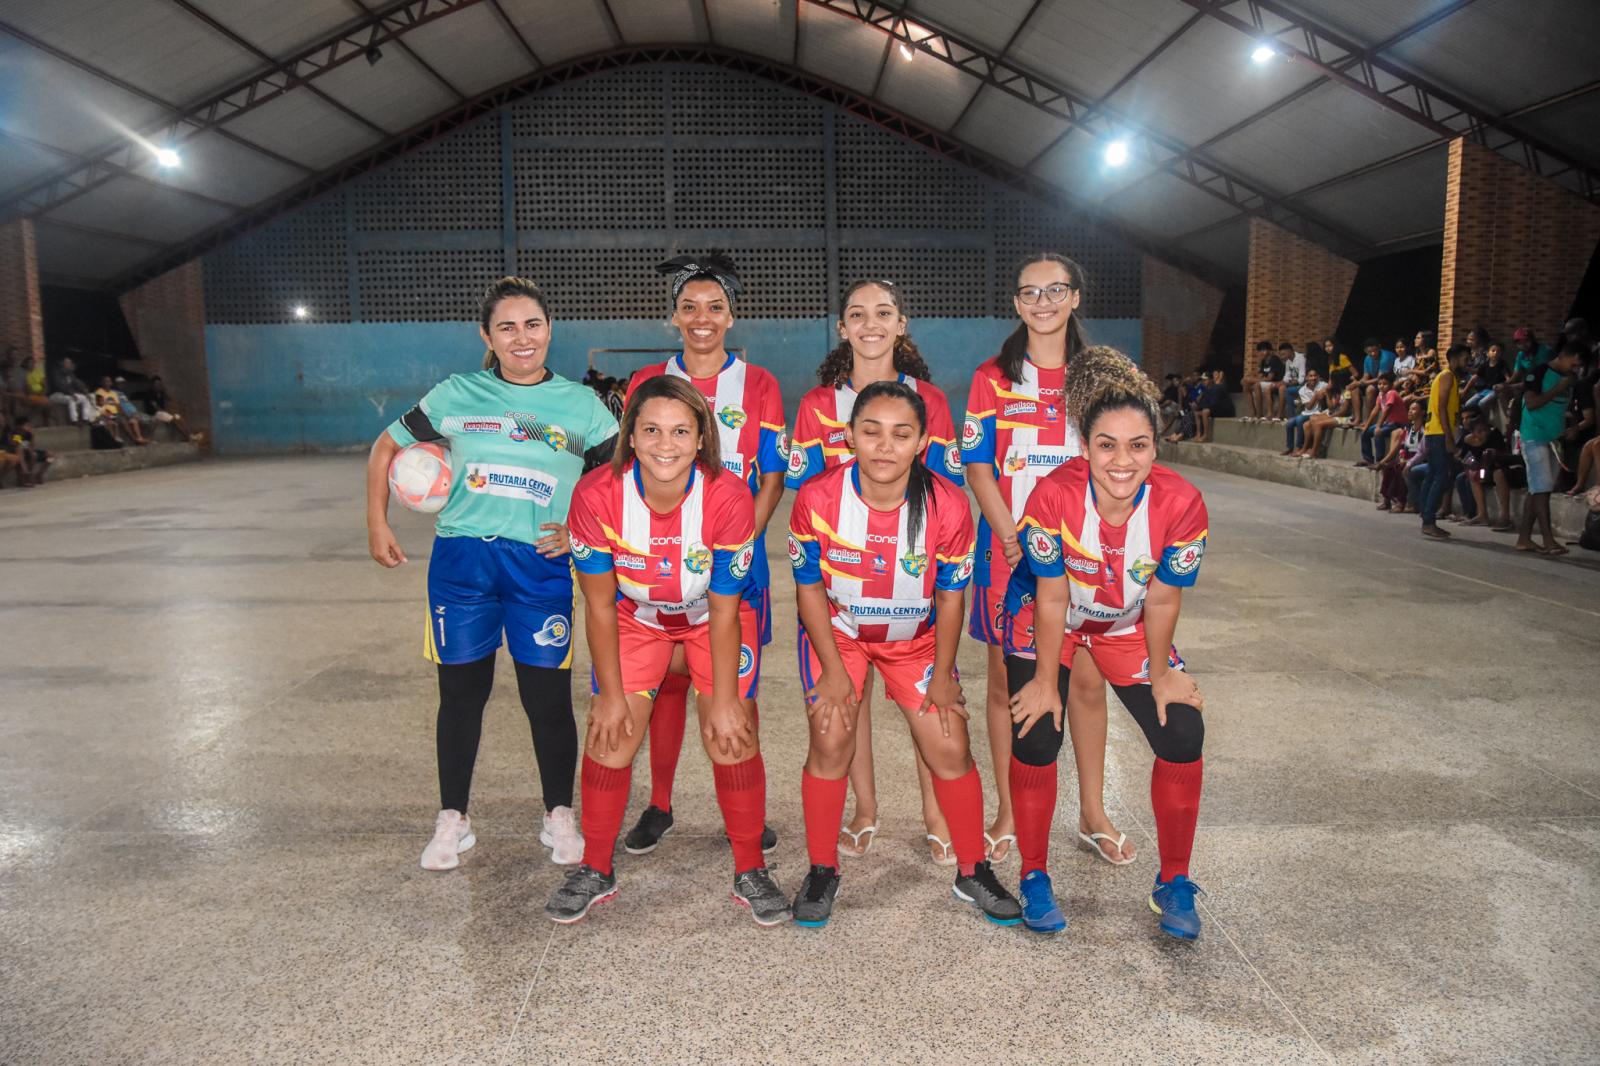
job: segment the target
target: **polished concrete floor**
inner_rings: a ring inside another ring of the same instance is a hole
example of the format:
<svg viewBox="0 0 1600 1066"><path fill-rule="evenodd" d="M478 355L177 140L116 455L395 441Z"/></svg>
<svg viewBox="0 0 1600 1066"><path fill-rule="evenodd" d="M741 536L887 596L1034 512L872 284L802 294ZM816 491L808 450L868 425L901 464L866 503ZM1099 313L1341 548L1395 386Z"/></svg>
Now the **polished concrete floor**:
<svg viewBox="0 0 1600 1066"><path fill-rule="evenodd" d="M1194 873L1209 892L1203 941L1185 946L1160 936L1144 904L1154 861L1145 746L1114 702L1109 804L1143 850L1139 863L1118 870L1068 847L1076 790L1065 775L1054 862L1072 926L1053 940L988 926L949 897L947 873L927 863L904 728L878 716L882 837L867 859L849 862L838 916L827 930L759 929L726 899L729 865L703 754L690 752L680 773L678 829L655 855L621 862L622 895L582 925L556 930L538 912L561 875L538 844L533 757L506 662L490 708L473 807L480 842L456 872L429 875L416 866L436 808L432 671L417 653L428 527L413 515L400 524L412 564L387 573L366 559L358 457L207 463L0 493L0 1063L465 1062L1523 1062L1594 1061L1600 1047L1600 678L1600 573L1594 556L1557 561L1514 555L1496 534L1470 532L1443 546L1361 502L1195 471L1211 505L1212 547L1178 638L1208 697L1207 782ZM783 579L762 714L779 882L792 891L805 867L797 780L805 742L792 659L792 593ZM981 649L966 648L963 672L981 676Z"/></svg>

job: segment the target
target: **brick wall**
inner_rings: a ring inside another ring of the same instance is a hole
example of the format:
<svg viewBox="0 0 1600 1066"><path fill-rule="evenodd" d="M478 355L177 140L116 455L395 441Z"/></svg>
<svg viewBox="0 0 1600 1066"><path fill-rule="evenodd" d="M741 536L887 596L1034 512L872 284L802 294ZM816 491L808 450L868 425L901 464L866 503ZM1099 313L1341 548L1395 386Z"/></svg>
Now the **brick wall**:
<svg viewBox="0 0 1600 1066"><path fill-rule="evenodd" d="M210 387L205 345L205 319L202 265L197 259L121 296L120 305L136 344L145 373L162 376L172 397L192 428L210 426Z"/></svg>
<svg viewBox="0 0 1600 1066"><path fill-rule="evenodd" d="M1496 337L1508 340L1516 327L1529 324L1544 341L1552 341L1563 325L1600 237L1600 208L1475 144L1457 138L1449 148L1439 329L1440 346L1465 338L1467 331L1480 322Z"/></svg>
<svg viewBox="0 0 1600 1066"><path fill-rule="evenodd" d="M1308 341L1321 341L1336 329L1357 272L1357 264L1258 218L1251 219L1246 300L1245 367L1253 375L1254 343L1265 338L1275 345L1288 340L1300 351Z"/></svg>
<svg viewBox="0 0 1600 1066"><path fill-rule="evenodd" d="M1146 254L1143 258L1141 286L1142 363L1147 372L1160 383L1166 373L1198 368L1204 361L1224 295L1223 291Z"/></svg>
<svg viewBox="0 0 1600 1066"><path fill-rule="evenodd" d="M34 229L31 220L21 219L0 226L0 351L15 346L18 360L30 354L42 360L45 355L43 325Z"/></svg>

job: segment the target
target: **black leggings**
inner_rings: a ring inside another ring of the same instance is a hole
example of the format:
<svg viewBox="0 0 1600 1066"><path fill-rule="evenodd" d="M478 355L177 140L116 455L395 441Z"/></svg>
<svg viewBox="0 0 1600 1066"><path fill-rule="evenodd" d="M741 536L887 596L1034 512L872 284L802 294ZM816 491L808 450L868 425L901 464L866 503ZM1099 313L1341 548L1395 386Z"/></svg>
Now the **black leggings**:
<svg viewBox="0 0 1600 1066"><path fill-rule="evenodd" d="M1187 704L1168 703L1166 727L1160 726L1151 687L1147 684L1126 686L1112 685L1119 699L1143 731L1152 750L1159 759L1175 763L1189 763L1201 759L1205 724L1200 711ZM1056 762L1064 737L1050 715L1040 717L1025 737L1017 736L1020 726L1013 724L1012 753L1018 761L1031 766L1047 766ZM1035 676L1036 660L1008 655L1005 660L1009 693L1014 695ZM1058 692L1063 708L1067 705L1071 669L1062 665L1058 675Z"/></svg>
<svg viewBox="0 0 1600 1066"><path fill-rule="evenodd" d="M481 735L483 715L493 684L496 654L492 652L487 657L470 663L437 665L440 694L436 738L442 808L467 813L473 771ZM578 746L570 689L570 669L540 668L517 662L515 666L521 703L529 721L546 810L572 805Z"/></svg>

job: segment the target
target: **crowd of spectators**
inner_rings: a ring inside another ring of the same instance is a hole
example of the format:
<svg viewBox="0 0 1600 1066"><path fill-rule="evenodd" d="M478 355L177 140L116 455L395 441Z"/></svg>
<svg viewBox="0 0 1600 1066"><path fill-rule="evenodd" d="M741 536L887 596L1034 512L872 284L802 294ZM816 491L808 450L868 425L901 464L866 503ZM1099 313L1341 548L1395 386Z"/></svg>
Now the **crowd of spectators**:
<svg viewBox="0 0 1600 1066"><path fill-rule="evenodd" d="M1358 435L1361 457L1354 465L1380 472L1380 511L1420 515L1427 537L1448 539L1441 520L1517 533L1516 549L1554 555L1567 553L1551 529L1549 495L1591 493L1593 506L1600 508L1600 447L1595 414L1600 401L1600 348L1584 319L1572 319L1554 344L1542 344L1531 328L1518 328L1507 345L1479 327L1441 353L1431 330L1389 342L1369 337L1357 355L1330 336L1304 343L1259 341L1245 366L1243 422L1281 424L1285 436L1282 455L1321 460L1337 430ZM1211 441L1214 418L1233 416L1223 371L1167 374L1162 399L1165 440ZM1511 514L1511 490L1529 490L1521 516Z"/></svg>
<svg viewBox="0 0 1600 1066"><path fill-rule="evenodd" d="M625 407L627 381L601 374L596 368L590 367L583 379L583 384L594 390L614 416L620 423Z"/></svg>
<svg viewBox="0 0 1600 1066"><path fill-rule="evenodd" d="M183 439L199 442L203 435L191 431L158 375L134 387L124 377L101 376L98 388L91 389L81 378L74 360L64 356L51 367L32 354L19 356L13 346L0 355L0 487L13 477L20 488L40 485L55 455L35 444L34 428L58 423L88 427L90 448L110 449L151 444L154 425L169 423ZM129 397L130 387L143 394L141 404Z"/></svg>

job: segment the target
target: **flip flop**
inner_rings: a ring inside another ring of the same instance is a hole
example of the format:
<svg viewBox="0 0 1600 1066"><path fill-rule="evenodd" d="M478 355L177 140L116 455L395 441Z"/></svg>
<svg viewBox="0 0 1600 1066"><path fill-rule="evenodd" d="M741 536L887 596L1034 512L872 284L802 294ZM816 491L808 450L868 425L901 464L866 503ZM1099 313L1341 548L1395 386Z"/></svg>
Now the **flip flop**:
<svg viewBox="0 0 1600 1066"><path fill-rule="evenodd" d="M1119 860L1111 858L1100 845L1101 841L1111 842L1116 852L1120 855L1127 838L1125 833L1119 833L1114 839L1110 834L1098 833L1086 834L1080 831L1078 835L1080 846L1094 853L1105 862L1115 866L1127 865L1137 860L1137 855Z"/></svg>
<svg viewBox="0 0 1600 1066"><path fill-rule="evenodd" d="M841 838L850 837L852 850L842 845L842 839L838 850L841 855L853 857L862 857L869 851L874 841L877 830L877 825L870 825L854 832L841 825L840 834ZM861 841L861 836L868 836L867 842L863 845Z"/></svg>
<svg viewBox="0 0 1600 1066"><path fill-rule="evenodd" d="M984 836L986 844L986 856L991 863L1002 862L1013 853L1016 840L1015 834L1003 834L997 838L992 837L985 831ZM1006 854L996 857L993 853L1002 845L1006 845Z"/></svg>
<svg viewBox="0 0 1600 1066"><path fill-rule="evenodd" d="M1562 545L1557 545L1553 547L1540 547L1533 549L1539 554L1543 556L1550 557L1563 556L1569 554L1569 549Z"/></svg>
<svg viewBox="0 0 1600 1066"><path fill-rule="evenodd" d="M941 850L940 854L932 857L932 861L937 865L946 867L957 865L957 860L949 842L940 839L932 834L926 834L926 840L938 846Z"/></svg>

